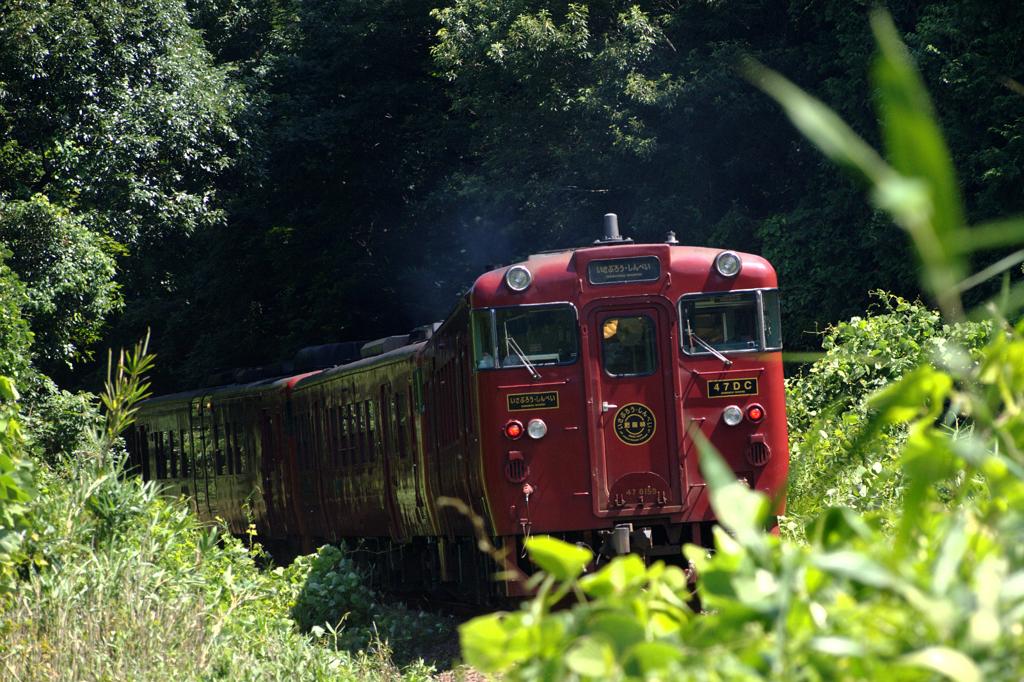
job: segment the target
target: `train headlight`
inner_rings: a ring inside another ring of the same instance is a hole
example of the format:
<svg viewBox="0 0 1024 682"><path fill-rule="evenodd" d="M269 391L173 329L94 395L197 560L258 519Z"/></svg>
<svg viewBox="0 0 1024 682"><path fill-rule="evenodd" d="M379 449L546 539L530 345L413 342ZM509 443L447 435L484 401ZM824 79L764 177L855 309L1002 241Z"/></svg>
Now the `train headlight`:
<svg viewBox="0 0 1024 682"><path fill-rule="evenodd" d="M715 260L715 267L718 273L724 277L733 277L740 273L742 264L739 255L730 251L726 251L719 254Z"/></svg>
<svg viewBox="0 0 1024 682"><path fill-rule="evenodd" d="M505 276L505 280L508 287L514 291L520 292L526 290L532 282L532 275L526 267L522 266L514 266L508 270Z"/></svg>
<svg viewBox="0 0 1024 682"><path fill-rule="evenodd" d="M504 428L504 433L509 439L516 440L522 436L524 430L522 423L517 420L512 420L507 423Z"/></svg>
<svg viewBox="0 0 1024 682"><path fill-rule="evenodd" d="M730 405L723 410L723 419L728 426L735 426L741 422L743 414L739 407L734 405Z"/></svg>
<svg viewBox="0 0 1024 682"><path fill-rule="evenodd" d="M755 404L748 407L746 413L748 420L754 423L760 423L765 418L765 413L762 406Z"/></svg>
<svg viewBox="0 0 1024 682"><path fill-rule="evenodd" d="M547 432L547 425L540 419L532 419L527 426L527 432L530 437L534 439L539 439L545 436Z"/></svg>

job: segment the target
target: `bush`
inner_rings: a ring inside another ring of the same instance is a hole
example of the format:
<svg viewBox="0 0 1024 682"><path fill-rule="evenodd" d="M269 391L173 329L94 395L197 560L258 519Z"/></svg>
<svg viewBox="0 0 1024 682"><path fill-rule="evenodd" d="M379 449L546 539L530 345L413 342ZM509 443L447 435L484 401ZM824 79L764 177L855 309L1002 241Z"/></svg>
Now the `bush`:
<svg viewBox="0 0 1024 682"><path fill-rule="evenodd" d="M337 637L311 637L298 630L290 613L315 560L312 556L291 567L264 571L256 566L263 558L220 529L201 526L184 501L165 498L154 483L124 476L125 453L116 436L131 419L135 401L147 392L141 374L151 362L142 343L133 353L122 357L102 399L108 409L107 424L84 434L82 450L39 467L34 500L23 459L11 459L11 452L21 447L11 405L0 405L0 465L5 503L0 509L0 562L8 599L0 604L0 656L5 676L24 682L60 680L324 680L328 679L397 680L404 675L391 661L386 645L354 653L338 647ZM406 667L405 680L426 680L433 669L419 661ZM16 394L5 378L0 387L9 400ZM6 551L13 536L19 541L14 551Z"/></svg>
<svg viewBox="0 0 1024 682"><path fill-rule="evenodd" d="M344 546L324 545L316 554L298 558L288 572L293 582L300 576L303 582L290 612L299 628L321 637L331 632L335 646L355 651L385 648L388 652L395 652L395 661L400 664L413 664L417 652L446 638L452 630L451 618L410 610L399 603L386 603L380 595L369 587L370 575L358 565L353 553Z"/></svg>
<svg viewBox="0 0 1024 682"><path fill-rule="evenodd" d="M9 378L0 376L0 598L15 588L17 569L29 558L24 549L24 541L32 526L31 503L37 493L33 479L33 465L26 450L18 416L17 402L19 395L13 383Z"/></svg>
<svg viewBox="0 0 1024 682"><path fill-rule="evenodd" d="M892 424L868 441L865 436L870 414L869 398L874 393L926 363L939 367L964 369L981 361L983 345L992 337L993 321L945 323L939 312L878 290L880 312L839 323L826 331L823 343L824 355L805 371L787 381L787 411L790 433L791 468L788 495L789 515L781 527L799 536L805 523L830 506L843 505L862 512L891 511L899 508L904 481L896 460L906 436L905 424ZM964 426L949 413L946 425L954 431Z"/></svg>

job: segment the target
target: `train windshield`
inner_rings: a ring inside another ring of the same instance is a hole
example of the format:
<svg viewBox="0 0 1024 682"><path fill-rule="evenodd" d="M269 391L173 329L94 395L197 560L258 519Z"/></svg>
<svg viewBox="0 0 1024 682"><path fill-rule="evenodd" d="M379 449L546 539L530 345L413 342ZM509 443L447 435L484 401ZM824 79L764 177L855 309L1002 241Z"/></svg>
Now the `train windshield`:
<svg viewBox="0 0 1024 682"><path fill-rule="evenodd" d="M688 295L679 300L681 335L682 352L692 355L712 354L722 352L779 350L782 346L779 298L777 289L757 291Z"/></svg>
<svg viewBox="0 0 1024 682"><path fill-rule="evenodd" d="M564 364L575 362L579 353L576 310L570 305L551 305L547 306L527 306L491 309L480 309L472 311L474 342L474 364L479 369Z"/></svg>

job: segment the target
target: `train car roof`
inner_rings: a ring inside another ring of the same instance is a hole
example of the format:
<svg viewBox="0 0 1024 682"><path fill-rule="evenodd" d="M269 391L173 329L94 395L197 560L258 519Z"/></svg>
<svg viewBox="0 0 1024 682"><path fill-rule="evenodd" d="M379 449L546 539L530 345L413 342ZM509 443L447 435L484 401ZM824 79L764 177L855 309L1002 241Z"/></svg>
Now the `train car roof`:
<svg viewBox="0 0 1024 682"><path fill-rule="evenodd" d="M381 365L415 356L426 343L425 340L389 351L324 370L304 376L294 385L293 390L303 389L335 378L340 374L345 374L370 369L376 366Z"/></svg>

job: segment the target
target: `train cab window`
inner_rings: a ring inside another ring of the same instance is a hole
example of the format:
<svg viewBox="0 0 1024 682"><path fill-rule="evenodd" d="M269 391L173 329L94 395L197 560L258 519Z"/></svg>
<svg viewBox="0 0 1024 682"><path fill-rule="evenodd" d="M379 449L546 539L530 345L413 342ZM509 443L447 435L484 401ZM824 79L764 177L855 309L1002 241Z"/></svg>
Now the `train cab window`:
<svg viewBox="0 0 1024 682"><path fill-rule="evenodd" d="M602 322L602 359L605 372L612 376L640 376L652 374L657 368L657 343L654 323L651 317L644 315L637 316L615 316L605 318Z"/></svg>
<svg viewBox="0 0 1024 682"><path fill-rule="evenodd" d="M778 297L777 290L691 295L682 297L679 301L682 351L691 355L711 354L713 352L777 350L781 348L781 340Z"/></svg>
<svg viewBox="0 0 1024 682"><path fill-rule="evenodd" d="M543 306L523 306L472 311L473 335L473 362L476 369L488 369L496 367L520 367L526 364L539 365L570 364L577 360L579 352L576 311L571 305L547 305Z"/></svg>

